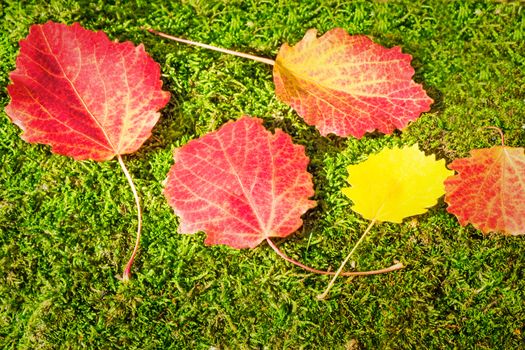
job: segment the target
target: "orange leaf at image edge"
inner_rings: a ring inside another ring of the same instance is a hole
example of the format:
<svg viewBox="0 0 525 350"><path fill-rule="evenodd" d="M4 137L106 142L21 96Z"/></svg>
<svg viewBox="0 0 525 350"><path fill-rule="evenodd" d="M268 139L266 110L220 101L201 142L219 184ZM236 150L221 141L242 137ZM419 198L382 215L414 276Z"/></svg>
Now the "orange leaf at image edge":
<svg viewBox="0 0 525 350"><path fill-rule="evenodd" d="M449 165L450 169L456 170L458 174L448 178L445 182L446 195L445 200L449 206L447 210L455 215L463 227L469 223L484 233L495 232L512 235L525 235L525 161L524 148L517 148L502 146L495 146L490 148L472 150L469 158L456 159Z"/></svg>

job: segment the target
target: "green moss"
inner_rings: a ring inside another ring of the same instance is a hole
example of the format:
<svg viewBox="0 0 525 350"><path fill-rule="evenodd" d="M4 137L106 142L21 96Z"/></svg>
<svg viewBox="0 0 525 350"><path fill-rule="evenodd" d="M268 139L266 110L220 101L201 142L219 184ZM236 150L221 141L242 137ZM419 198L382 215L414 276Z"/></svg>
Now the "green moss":
<svg viewBox="0 0 525 350"><path fill-rule="evenodd" d="M525 246L519 237L483 236L471 227L461 228L442 201L425 215L407 219L401 225L379 224L352 258L359 269L382 268L396 259L408 265L404 270L375 277L340 279L327 302L315 299L329 281L327 277L312 275L289 265L264 244L255 249L238 251L223 247L204 247L202 234L187 236L176 234L178 221L162 197L162 183L172 162L172 150L244 114L260 116L269 129L281 128L306 147L315 184L318 206L306 214L304 227L295 235L279 242L280 248L291 256L317 268L336 268L368 223L350 210L350 202L339 191L346 183L346 165L362 161L385 146L418 143L422 149L448 161L467 154L470 149L499 144L499 135L482 127L496 125L505 132L507 146L525 146L525 90L523 67L525 60L525 11L519 2L412 1L227 1L135 2L5 1L0 6L0 106L7 105L8 73L14 69L19 40L27 35L30 24L52 20L65 23L79 22L87 28L105 31L113 39L140 42L161 66L165 87L173 95L150 139L137 153L124 157L140 193L144 209L144 238L130 284L124 285L118 279L133 244L136 221L132 195L116 162L81 162L51 154L48 147L24 143L19 136L20 130L1 112L0 123L0 347L8 349L99 348L133 349L286 348L344 349L356 344L361 348L491 348L522 349L525 330ZM163 40L140 29L143 25L198 41L273 58L283 42L296 43L310 27L322 33L338 25L353 33L362 33L387 46L401 45L403 51L412 55L417 81L423 84L435 102L432 109L403 131L387 136L372 134L360 139L323 138L274 96L270 66Z"/></svg>

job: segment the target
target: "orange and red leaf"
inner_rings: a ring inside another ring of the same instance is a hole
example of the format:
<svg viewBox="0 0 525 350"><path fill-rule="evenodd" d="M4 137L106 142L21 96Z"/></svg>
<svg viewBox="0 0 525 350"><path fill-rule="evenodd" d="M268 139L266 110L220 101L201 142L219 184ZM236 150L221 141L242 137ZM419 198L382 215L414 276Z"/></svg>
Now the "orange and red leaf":
<svg viewBox="0 0 525 350"><path fill-rule="evenodd" d="M317 38L315 29L309 30L301 41L292 47L286 44L281 47L274 66L274 80L277 97L292 107L310 125L314 125L323 136L332 133L343 137L352 136L360 138L367 132L376 130L389 135L396 129L402 129L410 122L418 118L421 113L429 110L432 102L420 84L415 83L412 79L415 70L410 66L411 55L403 54L398 46L388 49L376 44L366 36L360 35L351 36L341 28L336 28Z"/></svg>
<svg viewBox="0 0 525 350"><path fill-rule="evenodd" d="M445 200L449 206L447 210L455 215L463 227L469 223L484 233L495 232L513 235L525 234L525 159L524 148L517 148L502 146L495 146L491 148L471 150L469 158L456 159L449 165L450 169L456 170L458 174L448 178L445 182L446 195Z"/></svg>

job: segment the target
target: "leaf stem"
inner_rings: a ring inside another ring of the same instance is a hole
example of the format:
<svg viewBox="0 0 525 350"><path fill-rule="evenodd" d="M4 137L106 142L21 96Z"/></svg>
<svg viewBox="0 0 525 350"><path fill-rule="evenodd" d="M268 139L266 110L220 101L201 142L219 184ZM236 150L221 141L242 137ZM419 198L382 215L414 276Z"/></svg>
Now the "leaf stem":
<svg viewBox="0 0 525 350"><path fill-rule="evenodd" d="M120 165L126 177L131 188L132 192L134 196L137 209L137 216L138 222L136 238L135 245L131 256L124 270L122 279L124 282L128 282L131 274L131 268L135 258L140 242L142 226L142 212L140 204L140 200L135 186L130 174L122 159L120 153L117 157Z"/></svg>
<svg viewBox="0 0 525 350"><path fill-rule="evenodd" d="M500 135L501 139L501 145L504 146L505 146L504 141L504 135L501 129L497 127L493 126L485 126L484 128L488 129L492 129L498 131Z"/></svg>
<svg viewBox="0 0 525 350"><path fill-rule="evenodd" d="M334 284L337 277L342 274L341 273L344 267L352 255L360 244L364 239L370 230L373 226L377 220L373 219L370 223L358 241L342 263L325 290L325 291L321 294L316 297L320 300L325 299L328 294L328 293Z"/></svg>
<svg viewBox="0 0 525 350"><path fill-rule="evenodd" d="M151 29L145 29L149 32L156 35L175 41L191 45L197 46L216 51L223 53L234 55L240 57L246 58L267 64L274 65L275 61L271 59L266 58L248 54L227 49L222 48L185 39L180 38Z"/></svg>
<svg viewBox="0 0 525 350"><path fill-rule="evenodd" d="M285 255L273 242L270 238L265 238L270 246L280 257L289 262L308 271L319 274L326 275L335 275L336 272L320 270L312 268L297 261ZM343 276L362 276L380 274L398 270L405 266L399 262L391 266L383 269L366 271L343 272L338 273Z"/></svg>

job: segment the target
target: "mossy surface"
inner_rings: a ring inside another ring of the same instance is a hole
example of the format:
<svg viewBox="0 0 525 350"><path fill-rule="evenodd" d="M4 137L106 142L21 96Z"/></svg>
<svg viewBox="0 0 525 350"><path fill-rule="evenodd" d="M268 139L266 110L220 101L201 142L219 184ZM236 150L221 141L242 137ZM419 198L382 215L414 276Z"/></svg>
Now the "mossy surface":
<svg viewBox="0 0 525 350"><path fill-rule="evenodd" d="M385 146L418 143L421 149L449 161L468 155L469 150L499 144L499 135L484 126L497 126L505 132L507 146L525 146L525 8L518 2L428 1L165 1L3 1L0 5L0 303L0 349L88 348L93 349L404 349L521 349L525 347L525 242L522 237L485 236L470 226L461 227L442 202L423 215L407 219L401 224L378 224L353 258L358 270L388 267L396 258L408 266L403 270L383 275L338 280L328 300L315 299L328 283L328 277L309 274L279 258L265 243L253 250L234 250L223 246L205 247L203 233L189 236L176 234L178 222L162 195L162 183L172 163L172 150L245 114L261 117L269 129L281 128L306 147L319 205L304 216L304 227L294 235L277 243L289 255L319 269L336 269L368 224L350 209L351 203L339 190L346 185L346 165L356 163ZM150 138L138 152L124 157L139 191L144 209L143 242L128 285L118 280L135 240L136 214L132 195L117 162L77 161L51 153L48 146L28 144L19 137L21 130L10 122L3 109L9 102L6 87L19 50L18 41L27 35L31 24L51 20L68 24L79 22L88 29L105 31L111 39L141 43L161 66L164 88L173 94ZM196 41L273 58L283 42L296 43L310 27L322 33L339 26L354 34L365 34L386 47L398 45L412 56L416 77L435 101L432 109L402 131L390 135L368 134L363 139L323 137L274 96L271 66L165 40L143 31L146 26Z"/></svg>

